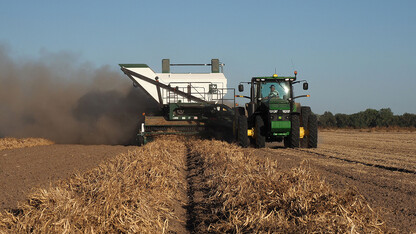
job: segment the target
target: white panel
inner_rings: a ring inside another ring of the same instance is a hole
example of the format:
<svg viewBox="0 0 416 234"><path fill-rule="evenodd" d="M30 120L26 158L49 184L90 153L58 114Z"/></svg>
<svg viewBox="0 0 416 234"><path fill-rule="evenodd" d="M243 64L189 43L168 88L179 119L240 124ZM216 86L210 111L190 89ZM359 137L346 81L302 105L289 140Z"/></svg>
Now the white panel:
<svg viewBox="0 0 416 234"><path fill-rule="evenodd" d="M171 85L171 87L178 87L182 91L187 92L187 87L190 83L191 87L191 94L199 98L209 101L222 98L226 93L227 84L227 80L223 73L154 73L153 70L147 67L143 68L142 67L138 68L126 68L132 71L152 79L155 80L155 76L159 77L159 82L167 85ZM159 103L156 86L140 79L136 78L134 79ZM224 89L222 94L208 94L210 84L216 84L218 89ZM171 102L175 102L179 99L173 99L172 94L169 101L169 92L163 89L162 90L162 96L165 104L170 101ZM189 102L186 98L180 97L178 98L183 102Z"/></svg>
<svg viewBox="0 0 416 234"><path fill-rule="evenodd" d="M133 76L138 83L158 102L159 102L156 86L143 80L137 78ZM138 68L127 68L127 69L152 79L155 79L156 75L153 71L153 70L147 67L143 68L142 67Z"/></svg>

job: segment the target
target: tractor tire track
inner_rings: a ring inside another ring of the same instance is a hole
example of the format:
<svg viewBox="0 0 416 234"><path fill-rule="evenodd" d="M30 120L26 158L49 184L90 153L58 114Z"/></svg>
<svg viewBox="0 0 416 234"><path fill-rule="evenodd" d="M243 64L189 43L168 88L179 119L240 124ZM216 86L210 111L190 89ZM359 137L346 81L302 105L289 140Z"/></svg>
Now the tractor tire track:
<svg viewBox="0 0 416 234"><path fill-rule="evenodd" d="M397 167L391 166L387 166L379 164L368 163L360 161L343 158L339 157L333 156L327 153L321 153L312 151L305 149L293 149L295 150L308 153L311 154L317 155L323 157L340 160L343 161L350 163L354 163L359 164L366 166L378 168L383 169L390 171L394 171L412 174L416 174L416 170L411 170L404 168Z"/></svg>

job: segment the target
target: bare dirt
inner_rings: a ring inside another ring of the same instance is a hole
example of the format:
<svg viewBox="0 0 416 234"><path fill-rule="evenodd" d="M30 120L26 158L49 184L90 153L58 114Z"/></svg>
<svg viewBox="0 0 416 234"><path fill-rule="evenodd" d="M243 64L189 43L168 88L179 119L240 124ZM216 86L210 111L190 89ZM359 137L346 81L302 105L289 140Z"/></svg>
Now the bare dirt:
<svg viewBox="0 0 416 234"><path fill-rule="evenodd" d="M381 211L382 219L386 221L387 225L393 228L398 232L416 232L416 133L395 133L344 131L321 131L318 149L285 149L279 144L270 144L264 149L246 149L246 153L254 153L266 157L277 159L280 163L280 167L284 170L298 166L303 163L321 175L323 179L332 185L335 189L344 190L349 187L355 188L359 193L363 195L372 207Z"/></svg>
<svg viewBox="0 0 416 234"><path fill-rule="evenodd" d="M277 159L280 168L287 171L302 164L321 175L324 180L338 190L345 190L353 188L365 197L373 209L379 210L383 220L397 232L416 232L416 132L371 132L349 131L321 131L318 149L284 149L280 143L268 144L266 149L243 149L247 154L267 158ZM118 154L136 147L112 146L53 145L0 151L0 209L15 208L18 201L24 202L26 195L34 187L45 187L59 179L65 179L77 171L81 172L97 166L102 160L114 157ZM186 207L188 215L192 215L193 206ZM186 223L188 229L190 223Z"/></svg>
<svg viewBox="0 0 416 234"><path fill-rule="evenodd" d="M126 152L134 147L117 146L95 145L86 146L84 145L51 145L47 146L39 146L27 148L4 150L0 151L0 209L16 208L18 200L23 202L31 189L39 187L44 188L48 187L51 183L60 179L65 179L77 172L82 172L95 167L102 161L116 156L116 155Z"/></svg>

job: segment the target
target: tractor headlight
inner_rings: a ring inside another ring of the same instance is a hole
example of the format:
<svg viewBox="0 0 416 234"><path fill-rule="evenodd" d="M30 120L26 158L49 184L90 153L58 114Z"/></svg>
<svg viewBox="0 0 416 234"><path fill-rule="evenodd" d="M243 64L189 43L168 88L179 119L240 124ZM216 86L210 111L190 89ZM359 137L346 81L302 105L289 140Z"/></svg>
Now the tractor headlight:
<svg viewBox="0 0 416 234"><path fill-rule="evenodd" d="M268 112L273 114L274 113L278 113L278 110L268 110L270 111Z"/></svg>
<svg viewBox="0 0 416 234"><path fill-rule="evenodd" d="M283 113L290 113L290 110L283 110Z"/></svg>

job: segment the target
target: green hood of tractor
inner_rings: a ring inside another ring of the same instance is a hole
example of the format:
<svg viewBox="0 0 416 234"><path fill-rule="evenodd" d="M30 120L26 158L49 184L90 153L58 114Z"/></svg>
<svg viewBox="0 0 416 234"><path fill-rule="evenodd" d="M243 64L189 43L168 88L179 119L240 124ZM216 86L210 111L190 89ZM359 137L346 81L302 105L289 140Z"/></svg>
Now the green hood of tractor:
<svg viewBox="0 0 416 234"><path fill-rule="evenodd" d="M289 101L282 99L271 99L269 103L268 104L270 110L290 110L290 106Z"/></svg>

